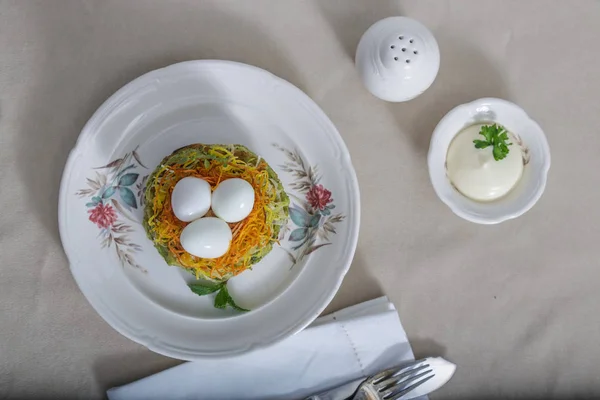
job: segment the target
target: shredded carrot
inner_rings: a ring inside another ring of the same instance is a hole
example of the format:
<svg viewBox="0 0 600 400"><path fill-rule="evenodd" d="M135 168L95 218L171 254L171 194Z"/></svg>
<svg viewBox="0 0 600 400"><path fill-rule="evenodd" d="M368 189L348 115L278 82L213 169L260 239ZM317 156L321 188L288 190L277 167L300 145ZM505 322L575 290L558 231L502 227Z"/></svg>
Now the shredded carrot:
<svg viewBox="0 0 600 400"><path fill-rule="evenodd" d="M151 215L147 222L155 243L168 249L182 267L193 270L197 277L201 275L216 279L222 279L239 274L252 265L251 258L268 244L277 242L277 237L273 238L273 212L270 206L276 199L276 191L269 179L266 162L259 158L256 165L250 165L235 155L232 148L214 145L205 147L210 159L198 160L191 159L184 162L160 166L152 181L147 183L154 191ZM229 224L234 234L229 250L224 256L214 259L205 259L194 256L186 252L180 244L180 235L183 229L188 223L178 220L173 213L171 203L171 194L176 183L183 178L190 176L201 178L208 182L213 191L221 181L232 178L241 178L250 183L255 191L255 200L253 209L248 217L238 223Z"/></svg>

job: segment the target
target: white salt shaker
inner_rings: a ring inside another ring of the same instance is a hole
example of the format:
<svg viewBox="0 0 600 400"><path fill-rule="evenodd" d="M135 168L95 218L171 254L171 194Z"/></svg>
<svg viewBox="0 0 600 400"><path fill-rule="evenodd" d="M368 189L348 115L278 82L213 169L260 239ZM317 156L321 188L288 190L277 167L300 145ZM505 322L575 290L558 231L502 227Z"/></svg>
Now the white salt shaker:
<svg viewBox="0 0 600 400"><path fill-rule="evenodd" d="M390 17L378 21L368 29L362 37L357 48L355 63L362 80L369 91L374 95L384 100L394 102L401 102L410 100L418 96L431 86L438 73L440 61L439 47L432 33L423 25L417 21L406 17Z"/></svg>

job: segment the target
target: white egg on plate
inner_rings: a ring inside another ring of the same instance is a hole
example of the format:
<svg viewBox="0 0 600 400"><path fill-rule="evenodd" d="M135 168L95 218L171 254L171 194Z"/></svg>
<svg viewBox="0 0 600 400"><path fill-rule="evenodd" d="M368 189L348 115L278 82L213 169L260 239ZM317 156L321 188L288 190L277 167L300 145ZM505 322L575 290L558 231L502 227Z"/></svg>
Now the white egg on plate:
<svg viewBox="0 0 600 400"><path fill-rule="evenodd" d="M255 195L253 187L245 180L237 178L231 178L220 183L214 191L212 197L212 209L215 215L227 222L232 223L239 222L248 216L251 212L254 205Z"/></svg>
<svg viewBox="0 0 600 400"><path fill-rule="evenodd" d="M226 254L229 249L232 238L232 232L228 224L221 219L213 217L206 217L194 221L187 225L183 230L180 236L180 242L185 251L195 256L203 258L217 258Z"/></svg>
<svg viewBox="0 0 600 400"><path fill-rule="evenodd" d="M211 187L209 183L202 179L194 177L186 177L177 182L173 190L171 197L172 208L175 215L179 220L186 222L190 222L204 216L209 210L211 206Z"/></svg>

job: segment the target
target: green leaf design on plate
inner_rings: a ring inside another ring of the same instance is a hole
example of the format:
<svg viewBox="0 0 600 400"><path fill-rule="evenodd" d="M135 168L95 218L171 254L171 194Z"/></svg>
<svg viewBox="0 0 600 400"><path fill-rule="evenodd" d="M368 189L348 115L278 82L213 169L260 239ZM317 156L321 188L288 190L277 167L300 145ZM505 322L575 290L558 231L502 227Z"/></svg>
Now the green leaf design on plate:
<svg viewBox="0 0 600 400"><path fill-rule="evenodd" d="M116 189L115 187L110 187L106 189L102 195L103 200L104 199L108 199L109 198L115 193Z"/></svg>
<svg viewBox="0 0 600 400"><path fill-rule="evenodd" d="M139 174L137 173L129 173L120 177L118 184L120 186L129 186L136 182L137 178L138 180Z"/></svg>
<svg viewBox="0 0 600 400"><path fill-rule="evenodd" d="M296 251L297 250L304 246L308 240L308 238L305 239L297 245L293 247L292 246L292 250Z"/></svg>
<svg viewBox="0 0 600 400"><path fill-rule="evenodd" d="M289 239L291 241L300 241L306 238L306 237L308 230L307 228L298 228L291 232Z"/></svg>
<svg viewBox="0 0 600 400"><path fill-rule="evenodd" d="M125 159L119 158L103 166L94 168L95 169L101 169L118 167L122 165Z"/></svg>
<svg viewBox="0 0 600 400"><path fill-rule="evenodd" d="M121 170L118 174L118 176L120 176L124 174L127 171L133 168L136 168L136 166L135 164L131 164Z"/></svg>
<svg viewBox="0 0 600 400"><path fill-rule="evenodd" d="M135 149L132 153L133 155L133 156L138 163L143 167L147 169L147 168L141 161L141 159L139 155Z"/></svg>
<svg viewBox="0 0 600 400"><path fill-rule="evenodd" d="M324 244L315 245L310 247L305 253L305 255L308 255L322 247L327 246L332 244L330 243L322 243Z"/></svg>
<svg viewBox="0 0 600 400"><path fill-rule="evenodd" d="M135 196L131 190L125 187L119 187L119 194L124 203L129 207L137 209L137 204Z"/></svg>
<svg viewBox="0 0 600 400"><path fill-rule="evenodd" d="M298 226L302 227L306 227L310 226L310 215L304 210L294 205L294 206L290 207L289 209L289 213L290 217L294 223Z"/></svg>
<svg viewBox="0 0 600 400"><path fill-rule="evenodd" d="M319 222L321 218L321 215L317 213L313 216L312 217L309 222L309 227L314 227L318 226Z"/></svg>

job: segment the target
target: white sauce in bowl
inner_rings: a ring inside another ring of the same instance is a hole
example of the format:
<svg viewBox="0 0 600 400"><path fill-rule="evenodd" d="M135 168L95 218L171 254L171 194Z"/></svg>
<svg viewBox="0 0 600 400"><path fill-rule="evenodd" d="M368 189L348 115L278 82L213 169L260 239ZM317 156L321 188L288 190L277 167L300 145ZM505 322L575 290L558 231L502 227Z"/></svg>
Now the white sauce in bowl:
<svg viewBox="0 0 600 400"><path fill-rule="evenodd" d="M483 136L479 134L481 127L487 124L477 124L465 128L454 137L448 149L446 161L447 175L453 186L463 195L477 201L493 201L504 196L512 190L521 178L524 167L522 151L514 135L508 131L509 141L513 145L509 147L509 152L505 158L498 161L494 159L492 146L482 149L475 148L473 141L477 139L482 140Z"/></svg>

